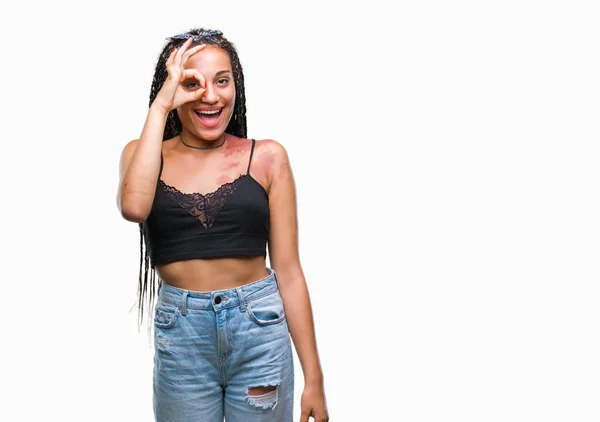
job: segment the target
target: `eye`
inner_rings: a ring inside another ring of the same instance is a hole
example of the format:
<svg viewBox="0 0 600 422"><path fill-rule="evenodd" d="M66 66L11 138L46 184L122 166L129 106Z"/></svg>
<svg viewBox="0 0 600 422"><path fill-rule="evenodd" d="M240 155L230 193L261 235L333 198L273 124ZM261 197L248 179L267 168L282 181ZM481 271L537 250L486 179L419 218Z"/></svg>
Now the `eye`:
<svg viewBox="0 0 600 422"><path fill-rule="evenodd" d="M218 83L222 85L224 85L228 83L229 81L229 79L227 78L222 78L218 80Z"/></svg>
<svg viewBox="0 0 600 422"><path fill-rule="evenodd" d="M185 82L184 86L189 89L193 89L198 87L200 86L198 82L194 81L191 81L186 83Z"/></svg>

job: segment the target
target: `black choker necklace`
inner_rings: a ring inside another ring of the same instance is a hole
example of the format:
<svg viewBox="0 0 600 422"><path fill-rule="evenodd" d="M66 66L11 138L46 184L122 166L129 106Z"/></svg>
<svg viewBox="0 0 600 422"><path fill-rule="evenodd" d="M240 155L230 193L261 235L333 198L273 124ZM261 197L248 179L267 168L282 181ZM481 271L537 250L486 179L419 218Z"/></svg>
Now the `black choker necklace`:
<svg viewBox="0 0 600 422"><path fill-rule="evenodd" d="M207 150L214 149L218 148L224 144L226 139L226 133L224 133L224 139L222 143L217 146L205 147L201 147L189 145L184 142L181 133L180 136L181 142L186 146L190 148L198 149L203 150Z"/></svg>

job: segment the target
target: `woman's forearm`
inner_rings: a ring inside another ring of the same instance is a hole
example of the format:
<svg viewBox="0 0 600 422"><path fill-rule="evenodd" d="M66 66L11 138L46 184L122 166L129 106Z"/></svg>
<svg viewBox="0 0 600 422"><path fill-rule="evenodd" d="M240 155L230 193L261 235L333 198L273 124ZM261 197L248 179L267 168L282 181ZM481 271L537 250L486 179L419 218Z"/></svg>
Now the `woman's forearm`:
<svg viewBox="0 0 600 422"><path fill-rule="evenodd" d="M280 291L284 304L288 326L295 347L301 364L305 380L305 383L323 383L323 375L318 355L312 310L308 289L304 278L300 278L293 280L285 280L285 277L280 284Z"/></svg>
<svg viewBox="0 0 600 422"><path fill-rule="evenodd" d="M127 220L144 222L151 210L160 169L161 152L164 130L167 118L168 112L159 107L150 107L140 138L129 145L124 149L121 166L121 177L118 196L118 203L122 214Z"/></svg>

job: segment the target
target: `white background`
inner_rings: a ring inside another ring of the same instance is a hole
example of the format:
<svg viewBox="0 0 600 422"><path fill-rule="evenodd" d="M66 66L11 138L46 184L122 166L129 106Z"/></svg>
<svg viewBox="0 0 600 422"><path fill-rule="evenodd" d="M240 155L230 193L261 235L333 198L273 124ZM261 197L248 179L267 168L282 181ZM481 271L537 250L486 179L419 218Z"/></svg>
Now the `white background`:
<svg viewBox="0 0 600 422"><path fill-rule="evenodd" d="M140 2L29 2L3 7L0 20L2 51L2 199L3 327L1 341L2 421L152 421L152 344L144 329L138 333L135 309L139 256L138 227L122 219L115 204L120 152L127 141L139 137L145 118L154 67L165 37L199 26L220 29L236 45L245 71L249 137L276 139L288 149L297 186L301 260L310 290L331 421L578 421L600 421L599 203L599 17L593 1L429 1L393 2ZM296 421L304 381L296 358Z"/></svg>

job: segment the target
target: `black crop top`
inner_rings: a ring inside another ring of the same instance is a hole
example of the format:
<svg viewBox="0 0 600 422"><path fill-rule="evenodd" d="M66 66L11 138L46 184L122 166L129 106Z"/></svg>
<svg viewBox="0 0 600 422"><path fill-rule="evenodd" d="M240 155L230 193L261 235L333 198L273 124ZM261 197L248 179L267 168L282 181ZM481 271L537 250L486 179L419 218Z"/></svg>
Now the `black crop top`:
<svg viewBox="0 0 600 422"><path fill-rule="evenodd" d="M185 259L239 256L266 256L266 248L269 231L269 213L268 194L261 184L250 175L250 165L256 140L252 139L252 145L246 174L242 174L234 180L220 186L216 191L207 194L193 193L182 193L177 188L167 185L160 177L163 166L163 158L161 152L161 167L154 200L151 212L141 227L146 246L146 250L152 264L165 264Z"/></svg>

